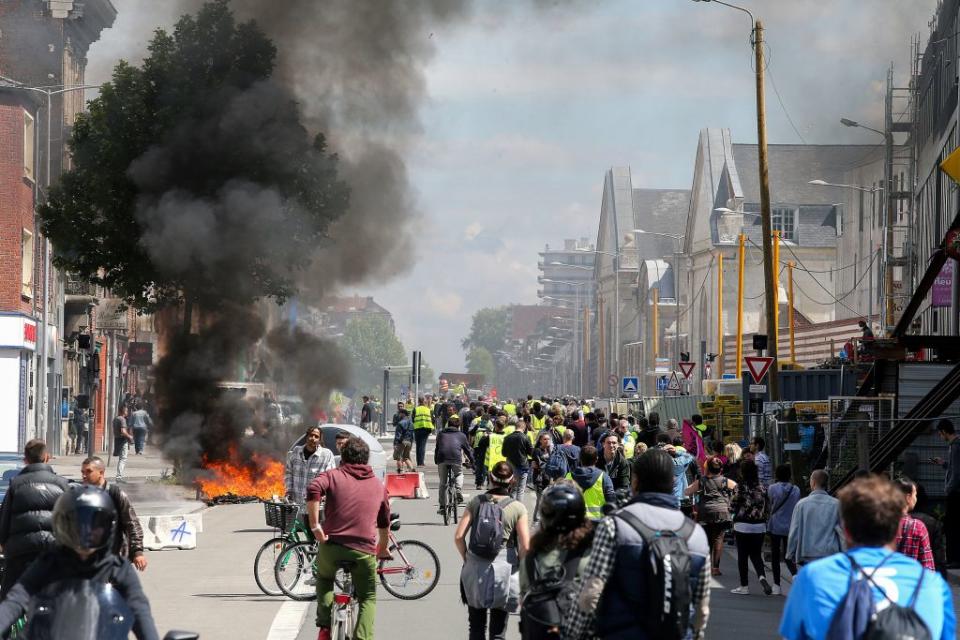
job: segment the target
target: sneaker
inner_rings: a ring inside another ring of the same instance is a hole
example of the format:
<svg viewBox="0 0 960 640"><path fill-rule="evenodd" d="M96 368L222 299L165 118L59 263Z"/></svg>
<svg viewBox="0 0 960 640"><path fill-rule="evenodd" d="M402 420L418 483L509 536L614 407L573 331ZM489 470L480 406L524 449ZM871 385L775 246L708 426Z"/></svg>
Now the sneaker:
<svg viewBox="0 0 960 640"><path fill-rule="evenodd" d="M742 586L731 590L731 594L744 595L750 595L749 587L745 586Z"/></svg>
<svg viewBox="0 0 960 640"><path fill-rule="evenodd" d="M772 585L771 590L771 595L775 595L777 596L782 595L782 590L780 585Z"/></svg>
<svg viewBox="0 0 960 640"><path fill-rule="evenodd" d="M317 636L317 640L331 640L331 633L329 628L321 627Z"/></svg>
<svg viewBox="0 0 960 640"><path fill-rule="evenodd" d="M759 578L759 581L763 590L764 594L768 596L772 594L772 590L771 586L764 575Z"/></svg>

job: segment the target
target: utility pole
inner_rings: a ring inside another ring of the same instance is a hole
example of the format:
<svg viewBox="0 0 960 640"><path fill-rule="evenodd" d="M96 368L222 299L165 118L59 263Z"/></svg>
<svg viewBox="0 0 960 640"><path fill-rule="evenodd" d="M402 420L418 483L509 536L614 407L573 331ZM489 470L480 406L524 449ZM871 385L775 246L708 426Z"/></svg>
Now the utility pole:
<svg viewBox="0 0 960 640"><path fill-rule="evenodd" d="M778 348L778 333L776 323L776 294L775 271L776 267L773 263L773 235L770 196L768 154L765 114L764 77L765 66L763 44L763 29L761 20L756 20L754 24L753 45L755 56L757 120L758 134L758 157L760 190L766 315L768 339L768 355L775 359L767 375L769 399L773 403L779 400L778 370L777 354Z"/></svg>

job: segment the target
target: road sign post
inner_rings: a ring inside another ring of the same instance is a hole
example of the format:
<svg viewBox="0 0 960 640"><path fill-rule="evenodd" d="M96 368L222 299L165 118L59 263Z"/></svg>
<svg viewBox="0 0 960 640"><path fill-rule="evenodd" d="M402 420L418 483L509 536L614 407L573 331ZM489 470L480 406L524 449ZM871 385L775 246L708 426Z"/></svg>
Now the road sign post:
<svg viewBox="0 0 960 640"><path fill-rule="evenodd" d="M626 376L622 378L621 385L621 391L623 395L630 394L635 394L639 392L639 378L634 376Z"/></svg>
<svg viewBox="0 0 960 640"><path fill-rule="evenodd" d="M687 361L677 363L679 368L683 375L686 380L689 380L696 366L696 362Z"/></svg>
<svg viewBox="0 0 960 640"><path fill-rule="evenodd" d="M667 388L668 391L674 391L678 393L678 395L681 390L681 386L679 378L674 370L671 374Z"/></svg>

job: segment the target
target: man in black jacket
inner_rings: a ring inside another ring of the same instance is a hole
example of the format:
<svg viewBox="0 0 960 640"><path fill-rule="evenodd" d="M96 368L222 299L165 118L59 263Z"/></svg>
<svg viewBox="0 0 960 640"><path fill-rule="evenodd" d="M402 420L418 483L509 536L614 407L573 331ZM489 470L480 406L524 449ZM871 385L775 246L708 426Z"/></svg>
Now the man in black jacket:
<svg viewBox="0 0 960 640"><path fill-rule="evenodd" d="M512 492L512 497L517 500L522 500L530 473L530 462L533 451L533 446L527 433L527 429L525 420L519 420L516 426L516 430L505 437L502 448L502 454L514 469L515 483Z"/></svg>
<svg viewBox="0 0 960 640"><path fill-rule="evenodd" d="M55 473L47 462L49 458L44 440L34 439L26 443L24 457L25 467L11 481L0 511L0 543L6 560L0 595L6 595L32 561L44 551L56 545L52 530L52 511L56 501L68 487L68 481Z"/></svg>
<svg viewBox="0 0 960 640"><path fill-rule="evenodd" d="M114 537L111 549L113 553L122 557L127 557L134 566L140 571L144 571L147 566L147 561L144 555L143 532L136 512L126 493L118 485L109 485L105 478L105 465L102 459L96 456L91 456L84 460L81 467L81 474L84 484L98 487L106 491L113 502L118 518L118 532Z"/></svg>
<svg viewBox="0 0 960 640"><path fill-rule="evenodd" d="M462 495L463 477L462 468L464 456L472 464L474 460L473 450L470 445L466 435L460 429L460 418L458 414L454 414L448 417L447 425L437 434L434 459L439 469L440 481L439 496L440 506L438 512L442 514L446 507L446 495L448 476L451 470L455 476L456 495L458 503L462 501Z"/></svg>

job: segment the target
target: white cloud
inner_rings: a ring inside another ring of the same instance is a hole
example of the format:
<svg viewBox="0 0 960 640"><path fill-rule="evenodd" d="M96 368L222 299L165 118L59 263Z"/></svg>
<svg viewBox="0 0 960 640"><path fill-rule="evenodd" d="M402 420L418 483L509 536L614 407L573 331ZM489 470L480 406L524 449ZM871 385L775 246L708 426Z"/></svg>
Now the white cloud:
<svg viewBox="0 0 960 640"><path fill-rule="evenodd" d="M464 231L464 236L466 240L474 240L484 229L483 225L477 222L473 222L466 227Z"/></svg>
<svg viewBox="0 0 960 640"><path fill-rule="evenodd" d="M424 293L429 309L443 318L455 318L461 310L463 303L463 299L458 293L449 290L441 291L432 288L428 288Z"/></svg>

